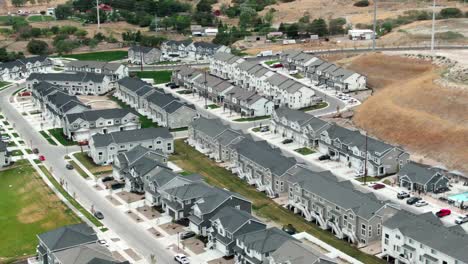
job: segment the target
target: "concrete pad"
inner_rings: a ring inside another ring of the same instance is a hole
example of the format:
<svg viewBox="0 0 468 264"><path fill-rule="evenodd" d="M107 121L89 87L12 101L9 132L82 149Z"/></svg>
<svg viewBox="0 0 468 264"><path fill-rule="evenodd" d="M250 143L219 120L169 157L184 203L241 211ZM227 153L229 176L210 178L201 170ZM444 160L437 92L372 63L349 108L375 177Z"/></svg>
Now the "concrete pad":
<svg viewBox="0 0 468 264"><path fill-rule="evenodd" d="M120 191L122 192L117 192L116 195L120 198L127 203L132 203L144 199L144 194L137 194L124 191Z"/></svg>
<svg viewBox="0 0 468 264"><path fill-rule="evenodd" d="M142 259L133 249L129 248L127 249L125 249L124 252L130 256L134 261L138 261Z"/></svg>
<svg viewBox="0 0 468 264"><path fill-rule="evenodd" d="M164 235L156 230L155 228L152 228L148 229L149 232L155 236L155 237L160 238L164 237Z"/></svg>
<svg viewBox="0 0 468 264"><path fill-rule="evenodd" d="M138 223L143 222L143 219L142 219L135 213L131 211L126 211L126 214L131 218Z"/></svg>
<svg viewBox="0 0 468 264"><path fill-rule="evenodd" d="M155 208L145 205L137 208L136 207L137 212L138 212L148 219L151 220L152 220L159 217L160 215L160 214Z"/></svg>
<svg viewBox="0 0 468 264"><path fill-rule="evenodd" d="M182 243L183 244L185 248L187 248L194 253L198 255L199 254L201 254L205 252L205 245L202 241L197 238L188 238L190 239L183 240Z"/></svg>
<svg viewBox="0 0 468 264"><path fill-rule="evenodd" d="M122 203L121 203L116 199L110 195L106 195L108 196L105 196L107 200L109 200L113 205L118 206L122 205Z"/></svg>
<svg viewBox="0 0 468 264"><path fill-rule="evenodd" d="M167 233L171 235L176 235L174 234L180 233L185 231L185 227L176 223L175 223L169 222L171 223L168 223L160 225L158 226L161 228Z"/></svg>

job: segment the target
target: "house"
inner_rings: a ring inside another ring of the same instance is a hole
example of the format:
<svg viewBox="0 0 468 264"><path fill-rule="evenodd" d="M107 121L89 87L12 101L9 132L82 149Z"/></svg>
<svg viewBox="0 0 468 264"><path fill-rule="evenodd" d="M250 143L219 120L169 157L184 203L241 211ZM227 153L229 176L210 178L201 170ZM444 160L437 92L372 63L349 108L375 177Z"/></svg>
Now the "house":
<svg viewBox="0 0 468 264"><path fill-rule="evenodd" d="M348 36L350 40L369 40L373 38L374 32L373 30L367 29L351 29L353 30L348 30Z"/></svg>
<svg viewBox="0 0 468 264"><path fill-rule="evenodd" d="M162 57L167 60L187 57L189 53L188 48L192 43L192 40L188 39L186 40L179 41L175 40L170 40L162 43L161 47Z"/></svg>
<svg viewBox="0 0 468 264"><path fill-rule="evenodd" d="M117 81L116 89L114 95L118 99L129 105L138 112L142 114L147 114L143 111L147 106L147 102L146 97L153 93L155 89L151 84L144 81L138 78L125 77Z"/></svg>
<svg viewBox="0 0 468 264"><path fill-rule="evenodd" d="M149 149L159 150L167 155L174 152L174 140L172 135L167 128L144 128L142 129L119 131L106 134L101 134L99 133L92 136L89 142L89 150L88 154L94 162L96 164L101 165L110 164L118 153L127 151L138 145L142 146Z"/></svg>
<svg viewBox="0 0 468 264"><path fill-rule="evenodd" d="M239 210L250 214L252 205L251 202L239 194L228 191L224 189L213 188L211 191L197 201L192 208L192 211L189 217L189 229L201 236L208 236L208 230L211 226L211 218L224 208L236 208Z"/></svg>
<svg viewBox="0 0 468 264"><path fill-rule="evenodd" d="M329 155L332 160L338 161L344 163L354 170L357 175L364 175L364 167L367 167L367 175L374 176L383 176L397 173L409 159L409 154L399 147L388 144L381 141L362 134L356 130L350 130L340 126L333 124L325 130L321 132L318 149L321 153Z"/></svg>
<svg viewBox="0 0 468 264"><path fill-rule="evenodd" d="M102 109L100 110L90 110L78 113L69 114L65 115L63 123L64 125L63 132L69 139L80 142L83 141L89 141L92 135L99 133L107 134L112 132L119 131L138 129L141 127L138 116L127 109Z"/></svg>
<svg viewBox="0 0 468 264"><path fill-rule="evenodd" d="M125 152L122 152L115 156L112 163L113 173L114 178L120 180L125 180L125 190L129 192L143 193L145 188L145 180L153 174L158 172L161 170L171 170L167 165L167 155L163 153L159 150L149 149L139 145L138 145Z"/></svg>
<svg viewBox="0 0 468 264"><path fill-rule="evenodd" d="M81 245L55 253L55 263L66 264L64 263L83 264L95 264L99 263L106 264L130 264L129 260L121 262L121 261L114 258L112 252L106 247L97 243L91 244Z"/></svg>
<svg viewBox="0 0 468 264"><path fill-rule="evenodd" d="M397 212L399 208L395 205L380 200L372 193L364 193L356 190L350 181L339 181L330 171L314 172L303 168L294 172L288 179L288 207L296 213L300 214L308 221L314 222L325 230L330 230L337 237L341 239L346 239L350 242L362 246L368 245L371 242L380 239L382 230L382 225L384 221Z"/></svg>
<svg viewBox="0 0 468 264"><path fill-rule="evenodd" d="M397 174L398 178L398 182L400 186L407 188L411 191L433 192L439 189L444 187L448 187L449 183L449 179L439 171L435 169L428 165L423 164L410 161L403 166Z"/></svg>
<svg viewBox="0 0 468 264"><path fill-rule="evenodd" d="M75 73L66 72L62 73L33 73L26 79L26 86L30 91L34 85L40 82L47 82L52 84L57 87L61 88L63 91L73 95L102 95L108 92L114 88L111 76L103 74L99 74L87 72L77 72Z"/></svg>
<svg viewBox="0 0 468 264"><path fill-rule="evenodd" d="M26 78L32 73L46 73L52 70L52 61L48 57L44 56L36 56L32 57L20 59L10 62L0 63L0 80L5 81L13 81Z"/></svg>
<svg viewBox="0 0 468 264"><path fill-rule="evenodd" d="M0 168L3 167L10 165L10 161L11 162L9 153L7 149L8 144L6 142L2 141L0 141Z"/></svg>
<svg viewBox="0 0 468 264"><path fill-rule="evenodd" d="M198 60L207 60L215 54L215 53L220 52L225 52L230 53L230 48L223 45L220 45L207 42L199 41L201 42L193 42L189 44L186 48L187 52L187 58L193 60L197 61Z"/></svg>
<svg viewBox="0 0 468 264"><path fill-rule="evenodd" d="M65 70L69 72L87 72L99 74L103 74L111 76L111 81L115 81L123 78L129 75L127 66L123 64L119 63L104 62L98 61L86 61L76 60L72 61L65 65Z"/></svg>
<svg viewBox="0 0 468 264"><path fill-rule="evenodd" d="M265 93L271 95L276 106L286 106L292 109L300 109L312 106L316 104L320 101L318 97L315 96L315 91L311 88L299 82L277 73L274 73L264 80L263 89Z"/></svg>
<svg viewBox="0 0 468 264"><path fill-rule="evenodd" d="M327 129L331 124L312 115L302 112L304 111L290 109L286 107L281 107L274 110L271 118L270 129L274 134L279 134L286 138L289 138L305 147L310 147L314 148L318 146L321 132Z"/></svg>
<svg viewBox="0 0 468 264"><path fill-rule="evenodd" d="M128 62L132 64L136 64L138 65L145 64L154 64L160 61L161 59L161 52L162 51L157 48L153 47L139 46L133 45L135 46L131 46L128 50Z"/></svg>
<svg viewBox="0 0 468 264"><path fill-rule="evenodd" d="M198 116L198 112L193 105L179 100L179 99L172 95L159 90L156 90L150 95L146 97L147 102L145 105L144 113L146 113L149 118L156 122L160 125L172 129L183 128L187 127L192 120Z"/></svg>
<svg viewBox="0 0 468 264"><path fill-rule="evenodd" d="M290 70L297 70L302 73L305 73L307 70L309 65L313 63L314 61L318 60L318 58L310 54L302 52L304 51L292 50L286 50L281 53L280 54L279 58L282 65L286 68Z"/></svg>
<svg viewBox="0 0 468 264"><path fill-rule="evenodd" d="M297 241L290 240L284 243L275 251L270 255L269 260L265 263L270 264L337 264L338 262L326 256L322 253Z"/></svg>
<svg viewBox="0 0 468 264"><path fill-rule="evenodd" d="M239 236L236 240L236 246L234 250L235 254L235 263L238 264L263 263L268 260L268 257L285 243L288 241L297 241L293 237L281 230L275 227L270 228L247 233Z"/></svg>
<svg viewBox="0 0 468 264"><path fill-rule="evenodd" d="M236 239L245 234L266 229L266 225L248 212L232 207L223 207L215 214L210 218L211 226L208 230L208 239L207 248L213 248L221 252L225 256L230 256L234 255L234 251L236 244Z"/></svg>
<svg viewBox="0 0 468 264"><path fill-rule="evenodd" d="M383 258L394 263L405 264L425 264L430 263L457 264L468 263L468 235L464 229L457 225L448 227L437 217L432 212L428 212L417 215L407 211L401 210L383 224L383 232L381 237L382 251Z"/></svg>

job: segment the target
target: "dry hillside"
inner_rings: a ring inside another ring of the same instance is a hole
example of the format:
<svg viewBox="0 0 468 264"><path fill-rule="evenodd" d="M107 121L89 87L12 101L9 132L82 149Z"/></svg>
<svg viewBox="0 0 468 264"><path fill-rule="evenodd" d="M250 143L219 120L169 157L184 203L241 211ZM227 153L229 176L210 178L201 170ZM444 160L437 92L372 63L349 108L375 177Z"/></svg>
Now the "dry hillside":
<svg viewBox="0 0 468 264"><path fill-rule="evenodd" d="M453 169L460 169L468 173L468 90L441 87L435 84L434 80L438 79L442 69L431 66L427 62L399 57L379 54L370 54L357 57L353 60L345 59L345 63L350 68L358 71L369 76L369 82L376 88L376 92L356 110L353 120L355 125L386 141L405 146L409 150L442 163Z"/></svg>

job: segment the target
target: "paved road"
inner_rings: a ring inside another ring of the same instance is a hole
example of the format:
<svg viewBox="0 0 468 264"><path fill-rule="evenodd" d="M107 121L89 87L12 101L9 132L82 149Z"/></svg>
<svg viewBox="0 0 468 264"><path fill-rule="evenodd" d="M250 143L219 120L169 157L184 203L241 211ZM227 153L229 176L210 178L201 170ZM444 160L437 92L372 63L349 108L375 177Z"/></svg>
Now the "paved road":
<svg viewBox="0 0 468 264"><path fill-rule="evenodd" d="M66 163L63 157L66 155L66 148L61 146L52 146L36 131L32 127L8 101L11 93L18 88L14 86L0 91L0 103L3 114L15 127L23 139L28 145L32 142L33 147L37 147L46 158L45 164L53 169L54 174L64 179L67 183L67 187L70 194L74 193L83 206L89 210L92 204L96 210L100 210L105 216L103 223L114 232L132 248L145 258L149 258L150 254L156 254L158 263L167 263L174 264L173 255L164 248L168 245L163 245L159 242L147 231L121 212L113 207L111 203L101 196L80 176L75 172L71 172L65 168ZM68 151L73 151L78 149L68 147Z"/></svg>

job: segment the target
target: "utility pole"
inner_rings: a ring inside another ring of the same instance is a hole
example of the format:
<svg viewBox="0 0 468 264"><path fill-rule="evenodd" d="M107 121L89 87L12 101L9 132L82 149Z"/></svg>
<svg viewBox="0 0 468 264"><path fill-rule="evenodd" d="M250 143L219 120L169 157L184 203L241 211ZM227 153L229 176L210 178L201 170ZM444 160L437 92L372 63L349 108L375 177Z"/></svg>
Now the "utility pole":
<svg viewBox="0 0 468 264"><path fill-rule="evenodd" d="M377 15L377 0L374 0L374 9L373 26L373 37L372 50L375 51L376 47L376 31Z"/></svg>
<svg viewBox="0 0 468 264"><path fill-rule="evenodd" d="M207 87L207 73L205 70L204 75L204 87L205 103L205 109L209 108L207 106L207 98L208 94Z"/></svg>
<svg viewBox="0 0 468 264"><path fill-rule="evenodd" d="M96 0L96 4L97 16L97 25L98 25L97 27L99 31L100 28L100 20L99 5L99 0Z"/></svg>
<svg viewBox="0 0 468 264"><path fill-rule="evenodd" d="M366 185L367 181L367 170L368 154L368 136L366 131L365 133L365 155L364 172L364 185Z"/></svg>
<svg viewBox="0 0 468 264"><path fill-rule="evenodd" d="M432 23L431 40L431 49L432 53L434 51L435 37L435 12L436 0L433 0L433 6Z"/></svg>
<svg viewBox="0 0 468 264"><path fill-rule="evenodd" d="M144 60L143 59L143 54L141 45L137 46L139 47L140 59L140 70L143 71L143 66L144 68L143 64Z"/></svg>

